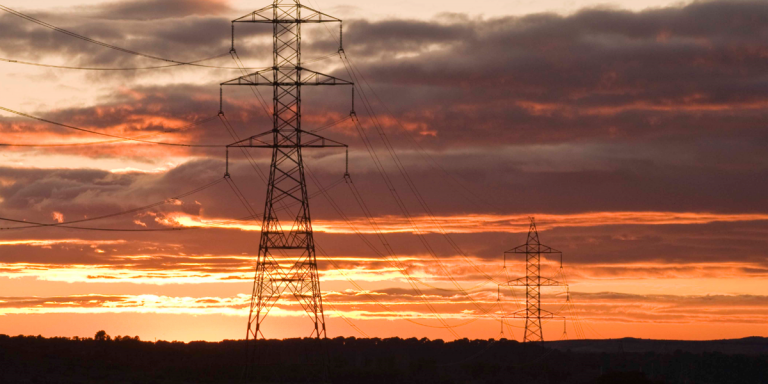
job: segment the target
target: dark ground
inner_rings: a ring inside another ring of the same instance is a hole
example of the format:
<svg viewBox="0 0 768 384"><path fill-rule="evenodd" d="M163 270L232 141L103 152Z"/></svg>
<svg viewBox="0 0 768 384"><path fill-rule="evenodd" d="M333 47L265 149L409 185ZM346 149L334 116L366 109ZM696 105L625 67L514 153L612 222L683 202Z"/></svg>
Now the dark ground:
<svg viewBox="0 0 768 384"><path fill-rule="evenodd" d="M409 339L371 339L338 338L321 341L306 339L270 340L257 342L255 371L250 376L253 382L276 383L322 382L325 374L329 383L542 383L625 383L768 383L768 339L762 338L698 342L627 339L590 341L580 340L552 342L542 345L525 345L514 341L462 340L450 342ZM80 339L29 337L0 335L0 383L241 383L246 359L246 346L243 341L203 342L145 342L126 337L110 338L103 334L96 338Z"/></svg>

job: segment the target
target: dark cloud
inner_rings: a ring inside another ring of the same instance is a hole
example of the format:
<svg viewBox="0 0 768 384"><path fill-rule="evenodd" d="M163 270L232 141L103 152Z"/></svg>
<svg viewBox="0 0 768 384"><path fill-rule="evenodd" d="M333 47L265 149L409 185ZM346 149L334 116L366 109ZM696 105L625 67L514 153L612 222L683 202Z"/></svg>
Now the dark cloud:
<svg viewBox="0 0 768 384"><path fill-rule="evenodd" d="M686 6L634 12L590 9L568 16L548 14L488 19L469 18L461 15L446 15L431 21L393 20L377 22L353 21L347 29L347 52L383 98L423 145L436 148L509 144L581 142L599 140L619 143L696 141L699 146L717 147L722 141L736 147L768 143L763 123L768 102L762 73L765 66L768 6L758 1L698 2ZM199 58L226 51L229 35L229 17L192 16L163 23L86 21L79 24L95 38L129 43L128 48L164 55L183 53L178 59ZM48 53L70 54L94 65L125 63L126 55L94 46L86 48L94 55L83 55L84 42L11 20L3 24L11 38L2 48L9 53L28 53L32 45L37 55ZM313 43L304 46L323 53L337 49L335 42L318 29ZM247 43L249 34L270 32L257 28L240 28L244 53L254 54L267 47ZM407 141L401 128L388 119L383 122L396 141ZM321 96L309 97L306 105L328 99ZM726 156L744 153L738 149L726 152ZM56 15L64 20L77 21L68 15ZM219 82L234 76L230 74L222 74ZM335 74L350 77L343 69Z"/></svg>
<svg viewBox="0 0 768 384"><path fill-rule="evenodd" d="M159 202L219 179L223 176L221 163L217 161L202 161L189 163L160 175L152 174L130 173L118 174L105 171L84 169L78 170L55 169L51 170L38 169L30 170L11 168L0 169L0 173L5 183L0 194L3 199L4 214L13 218L46 223L54 223L51 217L52 212L61 212L67 221L79 220L84 218L101 216ZM201 208L192 204L182 208L169 204L173 209L186 208L196 215ZM190 167L194 171L186 171Z"/></svg>
<svg viewBox="0 0 768 384"><path fill-rule="evenodd" d="M765 64L768 57L768 3L757 1L720 1L636 12L590 9L565 17L551 14L483 19L448 14L431 21L397 20L351 22L345 33L348 54L431 158L424 156L405 131L390 119L380 119L415 185L436 214L495 213L563 213L609 211L652 211L741 213L766 212L767 164L764 154L768 142ZM45 153L77 154L93 158L162 159L169 155L206 157L210 160L189 162L163 174L113 173L93 170L56 170L1 169L0 176L11 181L0 188L4 214L48 222L53 210L72 218L112 213L169 197L222 176L224 151L161 148L137 144L130 149L120 146L51 150ZM555 229L551 244L573 254L577 262L605 262L618 260L717 261L733 259L764 264L759 237L765 235L762 222L684 226L599 227L592 229ZM84 21L68 14L39 16L95 38L154 54L196 58L228 49L230 15L199 2L171 2L157 15L146 14L150 1L106 5L124 10L123 18L105 21L101 15ZM138 86L102 99L96 107L63 109L44 114L48 119L108 131L116 129L129 136L161 132L169 128L168 119L191 122L218 112L218 82L237 76L229 73L207 85ZM60 55L92 64L125 64L125 54L89 45L3 14L0 24L5 53L33 56ZM401 214L349 123L326 131L327 136L352 144L351 173L376 216ZM226 90L225 111L242 137L270 129L247 90ZM316 127L346 115L348 91L311 91L306 91L305 127ZM218 230L205 230L178 237L193 244L197 252L236 252L252 233ZM411 214L422 215L425 211L399 174L359 103L358 112ZM252 198L254 207L262 207L264 187L240 153L233 153L231 174ZM491 259L508 245L498 234L456 235L471 254ZM243 211L225 190L199 200L210 217L243 217ZM232 141L217 121L173 136L184 142L225 144ZM309 165L328 185L341 175L341 157L317 152ZM58 134L64 131L21 119L2 118L3 133ZM319 234L334 254L372 255L359 244L346 251L348 235ZM332 192L351 217L363 215L343 185ZM424 254L417 238L392 234L404 254ZM320 30L313 33L316 53L335 50L335 43ZM337 218L320 196L313 205L314 218ZM457 254L443 244L434 249L441 258ZM256 28L244 28L239 38L270 32ZM268 155L253 151L261 166ZM151 17L173 18L162 22L144 22ZM184 206L185 212L199 213L197 206ZM385 109L369 94L379 113ZM754 267L744 273L763 273ZM340 69L337 76L350 77Z"/></svg>
<svg viewBox="0 0 768 384"><path fill-rule="evenodd" d="M768 35L768 4L756 1L699 2L680 8L655 9L636 13L616 10L584 10L568 17L547 14L489 19L471 19L456 15L430 22L414 21L353 22L348 29L347 48L352 59L379 89L382 98L394 104L398 116L411 125L422 124L422 131L435 131L437 137L423 136L424 143L447 146L484 142L561 142L599 138L607 140L651 139L710 135L721 138L736 134L766 140L762 125L766 104L763 71L766 60L765 40Z"/></svg>
<svg viewBox="0 0 768 384"><path fill-rule="evenodd" d="M141 0L137 1L119 1L100 5L90 10L97 18L120 20L155 20L177 18L195 15L220 15L230 13L234 10L229 5L227 0Z"/></svg>
<svg viewBox="0 0 768 384"><path fill-rule="evenodd" d="M167 20L135 20L130 18L115 20L98 16L83 18L79 12L65 13L31 13L32 16L88 38L140 53L178 61L194 61L228 53L231 45L230 17L201 14L177 15L180 17ZM69 66L107 67L139 67L168 64L167 62L149 59L94 44L32 23L10 14L1 14L0 19L0 33L7 37L0 51L8 58L31 61L50 62L63 57ZM248 38L266 36L271 30L267 28L241 28L237 35L243 40L240 47L246 50L262 47L260 42L248 42ZM235 67L234 63L230 61L222 60L204 63L208 64ZM109 74L113 76L138 75L133 72ZM232 71L224 71L221 76L230 76L223 73L238 74Z"/></svg>

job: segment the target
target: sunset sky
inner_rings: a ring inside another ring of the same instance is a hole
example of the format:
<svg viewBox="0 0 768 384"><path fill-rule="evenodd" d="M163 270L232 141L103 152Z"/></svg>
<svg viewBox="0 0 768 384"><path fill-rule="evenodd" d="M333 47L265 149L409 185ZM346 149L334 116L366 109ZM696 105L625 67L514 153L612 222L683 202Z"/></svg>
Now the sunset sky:
<svg viewBox="0 0 768 384"><path fill-rule="evenodd" d="M305 150L329 337L499 338L501 315L522 308L524 292L504 290L500 303L496 284L524 274L524 258L509 258L503 270L503 252L525 242L529 216L536 217L542 242L563 252L564 270L557 259L544 259L544 275L559 278L564 271L570 285L571 307L562 288L545 289L544 308L567 317L567 337L713 339L768 335L768 1L561 0L420 1L314 0L302 3L343 19L345 54L367 82L364 88L378 119L356 106L371 153L347 116L351 110L349 87L308 88L303 91L303 128L350 145L350 173L383 236L378 236L344 180L344 152L334 149ZM0 10L0 185L0 218L49 224L66 223L136 209L128 214L69 225L91 229L30 227L14 221L0 221L0 335L91 336L102 328L109 334L182 341L244 338L262 217L252 219L225 180L225 149L163 146L119 140L40 122L7 110L106 134L173 143L224 145L234 141L219 117L219 84L242 75L230 55L230 21L270 2L246 0L1 0L1 5L90 38L144 54L186 62L224 55L201 63L219 68L181 66L138 70L60 69L19 63L108 69L170 65L79 40ZM350 77L338 54L337 27L306 26L302 43L306 67L342 78ZM271 130L271 121L249 89L225 88L223 110L240 138ZM230 175L257 214L264 207L265 185L254 167L268 171L269 151L252 149L253 165L240 151L230 153ZM270 65L272 37L269 25L238 25L236 49L248 68ZM270 313L263 333L276 338L309 336L312 325L297 302L285 300ZM377 155L414 220L404 216L371 158ZM551 320L543 326L546 341L562 338L563 320ZM508 319L504 336L521 340L523 321ZM85 144L26 148L7 144ZM174 200L170 199L205 185L199 192Z"/></svg>

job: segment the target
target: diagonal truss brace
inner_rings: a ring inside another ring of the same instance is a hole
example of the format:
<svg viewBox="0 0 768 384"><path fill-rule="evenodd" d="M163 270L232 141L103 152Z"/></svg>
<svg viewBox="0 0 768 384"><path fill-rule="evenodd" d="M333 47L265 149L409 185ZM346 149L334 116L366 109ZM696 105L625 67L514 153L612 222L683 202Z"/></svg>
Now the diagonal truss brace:
<svg viewBox="0 0 768 384"><path fill-rule="evenodd" d="M262 148L285 149L306 148L345 148L346 153L345 168L345 176L349 175L349 152L348 145L307 131L302 130L294 131L300 133L302 137L302 143L299 144L290 142L284 143L271 143L263 139L266 137L275 137L275 133L280 134L280 131L270 130L241 140L226 146L227 153L226 162L226 175L229 175L229 148ZM303 140L307 135L311 139Z"/></svg>
<svg viewBox="0 0 768 384"><path fill-rule="evenodd" d="M539 319L565 319L565 316L556 315L555 313L543 309L539 309L540 313ZM504 319L511 318L526 318L528 313L527 309L523 309L511 313L511 314L500 316Z"/></svg>
<svg viewBox="0 0 768 384"><path fill-rule="evenodd" d="M332 85L355 85L352 82L300 67L294 67L284 68L274 67L259 71L246 75L221 83L222 86L240 85L251 86L309 86ZM298 71L301 75L299 82L284 75L289 71Z"/></svg>
<svg viewBox="0 0 768 384"><path fill-rule="evenodd" d="M505 256L507 254L523 253L522 254L534 252L542 254L558 254L562 255L561 251L557 250L543 244L537 244L536 248L532 249L529 244L523 244L512 249L505 252Z"/></svg>
<svg viewBox="0 0 768 384"><path fill-rule="evenodd" d="M523 342L535 341L544 342L541 319L565 318L541 308L541 287L561 286L568 287L567 283L541 276L541 254L560 254L560 265L562 269L562 252L540 243L534 219L532 216L526 243L504 252L504 265L506 270L506 259L508 254L526 254L526 276L509 280L505 283L499 284L499 288L503 286L510 287L524 287L526 291L526 308L509 314L502 315L502 319L507 318L524 318L526 323ZM502 333L503 331L503 319L502 321Z"/></svg>
<svg viewBox="0 0 768 384"><path fill-rule="evenodd" d="M277 23L320 23L341 22L341 20L301 4L297 1L292 1L283 1L282 4L271 4L234 20L232 22L253 23L266 23L270 24ZM303 12L300 19L290 17L297 9L310 12Z"/></svg>
<svg viewBox="0 0 768 384"><path fill-rule="evenodd" d="M526 276L519 278L510 280L506 283L498 284L502 286L517 287L524 286L528 285ZM537 285L544 286L567 286L567 284L562 282L547 278L541 277Z"/></svg>

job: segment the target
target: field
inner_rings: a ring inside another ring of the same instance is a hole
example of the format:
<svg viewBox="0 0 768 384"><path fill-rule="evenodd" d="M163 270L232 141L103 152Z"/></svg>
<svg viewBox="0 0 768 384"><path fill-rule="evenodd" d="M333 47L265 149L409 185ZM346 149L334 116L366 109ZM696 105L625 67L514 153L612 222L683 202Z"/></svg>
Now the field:
<svg viewBox="0 0 768 384"><path fill-rule="evenodd" d="M322 341L311 339L267 340L258 342L251 352L254 362L249 382L410 383L665 383L764 383L768 378L768 339L760 338L700 342L639 340L635 339L557 341L534 346L507 340L459 340L451 342L422 339L373 339L335 338ZM202 342L148 342L129 337L51 338L0 335L0 383L243 383L247 351L244 341Z"/></svg>

